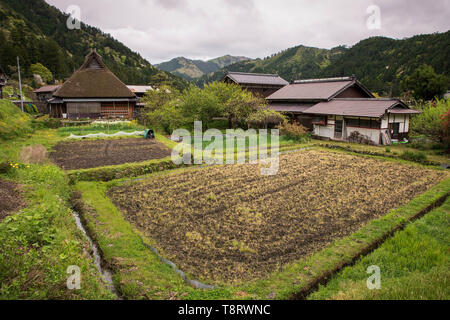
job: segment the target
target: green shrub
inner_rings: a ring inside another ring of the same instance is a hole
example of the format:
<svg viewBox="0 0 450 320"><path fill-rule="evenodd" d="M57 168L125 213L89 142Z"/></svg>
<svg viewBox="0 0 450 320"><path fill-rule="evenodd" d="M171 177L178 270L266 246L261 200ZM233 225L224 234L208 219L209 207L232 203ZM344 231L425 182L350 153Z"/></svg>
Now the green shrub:
<svg viewBox="0 0 450 320"><path fill-rule="evenodd" d="M419 115L412 117L411 122L411 130L414 135L420 135L433 141L442 141L444 137L443 126L445 120L443 116L450 111L450 100L448 99L446 100L440 100L436 102L431 102L424 106L418 106L422 113Z"/></svg>
<svg viewBox="0 0 450 320"><path fill-rule="evenodd" d="M10 171L11 167L10 163L6 161L2 161L4 162L0 162L0 174L6 174Z"/></svg>
<svg viewBox="0 0 450 320"><path fill-rule="evenodd" d="M425 153L418 151L419 152L409 151L404 151L400 156L401 159L411 161L422 163L427 161L427 156Z"/></svg>
<svg viewBox="0 0 450 320"><path fill-rule="evenodd" d="M33 126L38 129L53 129L60 128L62 124L60 119L52 118L51 118L47 115L45 115L34 120L33 122Z"/></svg>
<svg viewBox="0 0 450 320"><path fill-rule="evenodd" d="M152 160L148 162L135 164L125 164L116 166L112 166L88 169L70 171L68 175L71 183L75 183L77 181L99 181L106 182L118 179L126 178L130 178L162 171L170 170L186 166L185 164L177 165L170 159L168 160Z"/></svg>
<svg viewBox="0 0 450 320"><path fill-rule="evenodd" d="M388 147L385 149L386 153L390 153L391 151L392 150Z"/></svg>
<svg viewBox="0 0 450 320"><path fill-rule="evenodd" d="M308 142L311 140L311 136L307 128L301 125L296 124L298 123L293 123L285 122L285 123L277 127L280 131L280 135L285 136L289 139L304 143L304 142Z"/></svg>

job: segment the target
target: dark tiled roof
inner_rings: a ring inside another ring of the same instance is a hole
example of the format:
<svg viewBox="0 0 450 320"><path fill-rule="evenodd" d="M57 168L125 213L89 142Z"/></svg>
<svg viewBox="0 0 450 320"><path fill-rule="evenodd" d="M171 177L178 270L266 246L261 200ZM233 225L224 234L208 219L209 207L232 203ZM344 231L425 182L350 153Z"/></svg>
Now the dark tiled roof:
<svg viewBox="0 0 450 320"><path fill-rule="evenodd" d="M394 107L388 111L388 113L395 114L419 114L422 112L413 109L409 109Z"/></svg>
<svg viewBox="0 0 450 320"><path fill-rule="evenodd" d="M319 103L307 110L305 113L309 114L332 115L350 116L369 117L378 118L383 116L390 109L396 107L395 110L403 108L403 109L410 110L404 103L399 100L393 99L334 99L334 100Z"/></svg>
<svg viewBox="0 0 450 320"><path fill-rule="evenodd" d="M48 93L53 92L59 88L60 88L60 85L47 85L49 86L44 86L40 88L33 91L35 93Z"/></svg>
<svg viewBox="0 0 450 320"><path fill-rule="evenodd" d="M99 54L94 50L87 56L85 61L81 68L74 73L54 94L55 97L68 98L133 98L136 96L127 87L124 83L117 78L107 67L103 62Z"/></svg>
<svg viewBox="0 0 450 320"><path fill-rule="evenodd" d="M268 85L285 86L290 83L279 76L275 74L267 74L249 73L233 72L229 72L226 76L235 82L239 84L251 84Z"/></svg>
<svg viewBox="0 0 450 320"><path fill-rule="evenodd" d="M328 100L336 94L353 84L353 80L348 80L344 81L315 82L294 83L282 88L268 97L267 99L272 100Z"/></svg>
<svg viewBox="0 0 450 320"><path fill-rule="evenodd" d="M309 104L293 103L295 104L289 103L270 103L269 108L275 111L281 112L285 112L302 113L310 108L315 104Z"/></svg>
<svg viewBox="0 0 450 320"><path fill-rule="evenodd" d="M306 101L324 101L334 98L348 88L354 86L358 87L367 94L367 97L374 97L362 84L357 81L355 77L344 77L342 78L312 79L308 80L299 80L289 85L282 88L268 97L266 98L269 100L282 100L289 101L287 100Z"/></svg>

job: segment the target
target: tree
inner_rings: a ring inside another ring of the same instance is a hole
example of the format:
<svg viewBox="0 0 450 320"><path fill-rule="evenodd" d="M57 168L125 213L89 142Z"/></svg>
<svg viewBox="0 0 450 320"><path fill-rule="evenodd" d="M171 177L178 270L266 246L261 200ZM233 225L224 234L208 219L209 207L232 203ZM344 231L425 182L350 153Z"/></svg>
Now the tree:
<svg viewBox="0 0 450 320"><path fill-rule="evenodd" d="M411 131L416 135L422 135L436 141L442 141L445 134L446 127L445 126L445 121L449 119L444 116L450 112L450 100L439 100L435 102L429 103L424 107L422 109L420 115L414 116L411 120Z"/></svg>
<svg viewBox="0 0 450 320"><path fill-rule="evenodd" d="M271 125L279 125L287 122L287 118L284 115L265 106L263 106L248 116L247 123L252 126L261 127L266 129Z"/></svg>
<svg viewBox="0 0 450 320"><path fill-rule="evenodd" d="M251 92L244 90L239 85L220 82L214 82L205 86L204 91L218 98L220 106L221 116L228 119L230 128L236 128L240 122L247 122L251 114L265 108L266 104L265 100L259 97L254 96Z"/></svg>
<svg viewBox="0 0 450 320"><path fill-rule="evenodd" d="M44 82L49 83L53 80L53 75L50 70L40 63L37 63L30 66L30 70L33 75L36 74L40 76Z"/></svg>
<svg viewBox="0 0 450 320"><path fill-rule="evenodd" d="M144 118L152 124L155 129L160 129L169 134L173 132L176 129L180 128L185 125L185 120L182 115L182 110L180 106L180 94L178 90L169 86L162 86L155 90L151 90L147 92L142 100L145 104L144 113Z"/></svg>
<svg viewBox="0 0 450 320"><path fill-rule="evenodd" d="M201 89L193 85L191 85L188 89L184 91L181 97L181 102L182 114L189 124L189 128L193 126L194 121L202 121L203 127L207 129L210 122L216 117L220 117L223 112L223 106L218 96L209 90Z"/></svg>
<svg viewBox="0 0 450 320"><path fill-rule="evenodd" d="M192 129L195 121L202 121L204 129L208 129L215 118L225 118L229 119L230 127L236 128L241 124L243 125L251 123L266 127L272 123L278 124L285 118L280 114L267 108L267 105L264 99L256 97L251 93L234 84L220 83L216 82L205 86L204 90L192 85L181 94L175 88L164 86L156 90L148 92L143 99L145 103L145 114L147 118L155 127L163 129L165 132L170 134L174 129L183 128Z"/></svg>
<svg viewBox="0 0 450 320"><path fill-rule="evenodd" d="M436 73L433 67L425 64L416 69L411 76L407 76L403 83L405 89L410 90L412 95L415 99L428 101L436 98L440 98L446 92L448 85L448 80L446 76L442 75Z"/></svg>
<svg viewBox="0 0 450 320"><path fill-rule="evenodd" d="M172 82L167 74L163 72L158 72L150 77L149 85L155 88L160 88L164 86L169 86L173 83Z"/></svg>

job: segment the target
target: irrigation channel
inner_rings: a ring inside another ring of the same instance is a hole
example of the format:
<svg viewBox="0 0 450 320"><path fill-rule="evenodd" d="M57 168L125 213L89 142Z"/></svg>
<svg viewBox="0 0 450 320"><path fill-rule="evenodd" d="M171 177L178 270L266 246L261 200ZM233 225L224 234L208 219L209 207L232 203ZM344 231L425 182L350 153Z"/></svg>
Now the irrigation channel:
<svg viewBox="0 0 450 320"><path fill-rule="evenodd" d="M118 291L113 282L113 277L112 272L108 269L102 266L102 260L98 246L95 243L89 235L84 226L80 216L77 212L73 211L73 215L75 219L76 224L79 230L81 230L83 234L89 243L92 250L92 254L94 258L94 262L99 272L102 276L102 278L107 284L108 289L117 296L119 300L122 300L121 296Z"/></svg>

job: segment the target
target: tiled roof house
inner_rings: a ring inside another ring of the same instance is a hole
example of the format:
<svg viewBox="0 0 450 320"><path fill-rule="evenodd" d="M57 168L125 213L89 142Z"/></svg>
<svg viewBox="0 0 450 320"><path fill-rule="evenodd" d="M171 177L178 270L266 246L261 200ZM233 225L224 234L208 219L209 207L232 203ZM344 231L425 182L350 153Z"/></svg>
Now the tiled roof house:
<svg viewBox="0 0 450 320"><path fill-rule="evenodd" d="M367 88L354 77L345 77L343 78L315 79L296 81L278 90L267 98L272 109L286 114L299 123L311 129L316 136L324 138L340 140L347 140L357 134L374 144L390 144L393 138L400 140L409 138L409 124L410 116L420 112L411 109L404 103L397 99L376 99Z"/></svg>

